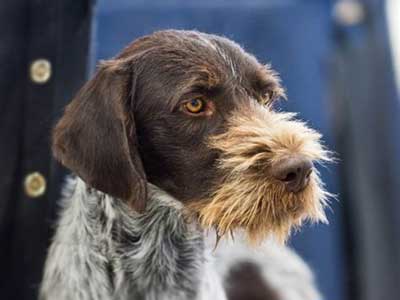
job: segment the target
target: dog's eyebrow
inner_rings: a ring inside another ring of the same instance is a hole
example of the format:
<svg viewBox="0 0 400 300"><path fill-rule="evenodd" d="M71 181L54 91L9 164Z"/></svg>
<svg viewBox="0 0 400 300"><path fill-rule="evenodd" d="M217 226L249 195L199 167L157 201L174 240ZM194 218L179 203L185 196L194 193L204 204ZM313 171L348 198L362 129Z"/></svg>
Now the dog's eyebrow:
<svg viewBox="0 0 400 300"><path fill-rule="evenodd" d="M264 96L265 94L269 93L272 95L271 100L275 100L281 98L287 99L286 98L285 90L282 87L280 83L280 79L277 73L271 69L270 65L266 65L257 69L254 75L253 80L253 87L256 91L258 93Z"/></svg>
<svg viewBox="0 0 400 300"><path fill-rule="evenodd" d="M171 112L185 100L189 100L194 97L210 97L215 96L223 91L222 84L210 85L204 80L197 80L199 81L194 81L181 89L180 92L172 97L169 102L169 107Z"/></svg>

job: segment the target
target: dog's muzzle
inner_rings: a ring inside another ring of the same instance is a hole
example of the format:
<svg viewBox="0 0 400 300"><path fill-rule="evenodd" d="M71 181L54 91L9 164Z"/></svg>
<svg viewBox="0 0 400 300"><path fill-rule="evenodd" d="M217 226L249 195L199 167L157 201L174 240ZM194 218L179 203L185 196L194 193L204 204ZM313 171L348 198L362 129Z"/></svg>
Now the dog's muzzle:
<svg viewBox="0 0 400 300"><path fill-rule="evenodd" d="M210 147L217 149L221 152L218 167L221 177L210 197L194 204L193 208L198 212L201 225L207 228L215 228L219 235L238 229L244 229L250 242L256 242L262 240L272 233L278 240L285 241L292 228L300 226L304 220L319 221L325 221L324 206L329 195L324 189L314 164L330 160L329 154L320 143L321 135L317 132L309 128L302 122L294 119L294 114L274 112L266 108L258 107L242 112L236 112L230 119L228 128L225 133L213 137L210 141Z"/></svg>

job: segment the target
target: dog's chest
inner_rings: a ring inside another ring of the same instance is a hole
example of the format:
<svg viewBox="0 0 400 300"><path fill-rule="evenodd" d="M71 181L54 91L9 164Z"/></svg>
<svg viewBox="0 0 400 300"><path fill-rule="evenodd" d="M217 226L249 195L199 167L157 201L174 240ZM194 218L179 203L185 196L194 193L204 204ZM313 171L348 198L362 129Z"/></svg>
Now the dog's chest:
<svg viewBox="0 0 400 300"><path fill-rule="evenodd" d="M123 293L145 299L196 299L203 276L205 263L203 234L195 225L185 222L179 210L167 203L158 201L151 204L147 213L137 217L128 216L124 210L117 212L118 216L112 229L113 242L111 251L112 255L111 259L115 285L115 291L121 290Z"/></svg>
<svg viewBox="0 0 400 300"><path fill-rule="evenodd" d="M78 179L72 193L68 195L64 201L64 207L54 240L48 254L41 290L41 299L89 299L106 300L144 299L148 300L163 299L198 299L200 288L204 280L206 264L203 234L195 225L185 222L180 205L177 201L155 188L150 190L151 199L146 213L139 215L132 212L120 201L98 192L89 190L83 182Z"/></svg>

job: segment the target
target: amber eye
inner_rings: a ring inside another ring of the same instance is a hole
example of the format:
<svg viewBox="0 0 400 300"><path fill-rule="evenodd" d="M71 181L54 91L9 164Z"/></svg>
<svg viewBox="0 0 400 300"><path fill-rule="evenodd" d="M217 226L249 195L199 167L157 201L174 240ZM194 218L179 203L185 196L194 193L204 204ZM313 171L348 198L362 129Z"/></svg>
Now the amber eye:
<svg viewBox="0 0 400 300"><path fill-rule="evenodd" d="M204 110L205 104L203 100L199 99L196 98L189 101L184 104L185 109L190 113L196 114L201 112Z"/></svg>
<svg viewBox="0 0 400 300"><path fill-rule="evenodd" d="M277 95L275 91L271 91L266 94L267 102L270 102L276 99L277 97Z"/></svg>
<svg viewBox="0 0 400 300"><path fill-rule="evenodd" d="M276 96L274 92L270 91L266 93L265 93L263 97L257 101L262 105L265 106L272 102L275 98Z"/></svg>
<svg viewBox="0 0 400 300"><path fill-rule="evenodd" d="M266 106L269 101L269 98L265 97L260 99L259 98L258 102L260 105L265 106Z"/></svg>

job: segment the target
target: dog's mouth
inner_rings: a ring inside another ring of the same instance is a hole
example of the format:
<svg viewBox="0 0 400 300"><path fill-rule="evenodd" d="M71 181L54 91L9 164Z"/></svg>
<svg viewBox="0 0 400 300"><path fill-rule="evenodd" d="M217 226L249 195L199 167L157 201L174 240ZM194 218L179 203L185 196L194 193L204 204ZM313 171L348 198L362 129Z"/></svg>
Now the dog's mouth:
<svg viewBox="0 0 400 300"><path fill-rule="evenodd" d="M251 176L227 177L209 199L205 199L192 205L192 209L198 212L200 224L205 228L214 228L220 236L238 229L244 230L250 242L255 243L259 242L271 234L279 241L284 242L292 229L300 226L306 219L314 222L326 220L324 209L328 195L323 189L318 176L313 172L306 187L297 193L288 192L284 184L275 182L269 179L255 178Z"/></svg>
<svg viewBox="0 0 400 300"><path fill-rule="evenodd" d="M300 122L293 119L293 115L266 111L252 119L242 116L234 118L227 132L213 138L210 143L211 147L218 149L222 153L218 168L223 175L208 198L191 205L191 209L198 213L200 224L205 228L214 228L219 236L240 229L244 230L250 243L257 243L271 235L281 242L285 241L293 228L297 228L306 220L314 222L320 221L326 222L324 210L329 194L324 189L317 170L313 167L312 163L329 160L327 151L323 149L319 141L320 135ZM282 165L281 161L285 162L284 172L271 166ZM310 165L301 161L310 161ZM276 169L280 172L276 176ZM293 165L293 156L296 160Z"/></svg>

